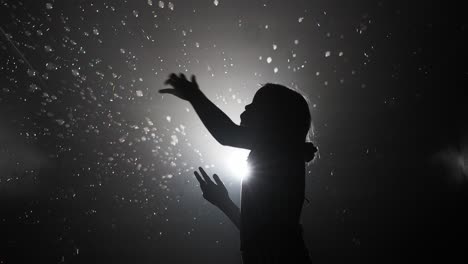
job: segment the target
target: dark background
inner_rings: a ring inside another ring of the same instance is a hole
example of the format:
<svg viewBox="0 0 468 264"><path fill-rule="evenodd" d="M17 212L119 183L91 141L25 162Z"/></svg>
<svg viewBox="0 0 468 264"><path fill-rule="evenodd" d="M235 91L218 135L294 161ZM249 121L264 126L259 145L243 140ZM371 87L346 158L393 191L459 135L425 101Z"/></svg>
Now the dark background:
<svg viewBox="0 0 468 264"><path fill-rule="evenodd" d="M209 135L187 103L157 95L170 72L195 74L202 90L237 122L244 105L248 104L260 83L275 82L297 89L309 99L313 121L311 139L320 149L318 157L308 167L306 194L310 202L303 211L304 236L314 263L369 263L430 262L441 256L447 264L459 257L466 259L466 209L468 178L468 131L464 93L468 75L465 37L467 30L461 7L438 1L219 1L218 5L208 0L164 2L164 8L156 1L0 1L0 73L0 263L44 262L49 263L240 263L238 232L225 216L203 200L191 173L197 166L206 166L223 177L234 200L239 203L239 180L222 166L224 150Z"/></svg>

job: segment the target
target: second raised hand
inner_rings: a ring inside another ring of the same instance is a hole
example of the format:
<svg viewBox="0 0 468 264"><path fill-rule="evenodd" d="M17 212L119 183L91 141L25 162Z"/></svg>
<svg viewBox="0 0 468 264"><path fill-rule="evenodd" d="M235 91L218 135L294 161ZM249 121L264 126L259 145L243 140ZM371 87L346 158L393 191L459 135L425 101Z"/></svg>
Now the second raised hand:
<svg viewBox="0 0 468 264"><path fill-rule="evenodd" d="M204 168L199 167L202 177L196 170L194 173L196 178L200 184L200 187L203 193L203 197L209 202L218 207L225 205L230 199L226 188L223 183L220 179L216 174L213 175L214 183L208 175L203 169Z"/></svg>

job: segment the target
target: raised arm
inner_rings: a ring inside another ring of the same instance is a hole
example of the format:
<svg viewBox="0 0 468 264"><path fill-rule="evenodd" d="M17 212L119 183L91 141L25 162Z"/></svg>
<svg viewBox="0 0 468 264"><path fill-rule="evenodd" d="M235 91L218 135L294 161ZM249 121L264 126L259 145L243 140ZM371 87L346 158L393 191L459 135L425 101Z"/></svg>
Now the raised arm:
<svg viewBox="0 0 468 264"><path fill-rule="evenodd" d="M173 88L165 89L158 91L162 93L172 94L191 103L202 122L215 139L221 144L234 147L250 149L251 145L250 142L251 138L248 134L248 130L244 127L237 125L221 110L212 102L207 98L199 88L194 75L191 76L191 81L188 81L184 74L176 75L173 72L165 82L165 84L169 84L173 86Z"/></svg>

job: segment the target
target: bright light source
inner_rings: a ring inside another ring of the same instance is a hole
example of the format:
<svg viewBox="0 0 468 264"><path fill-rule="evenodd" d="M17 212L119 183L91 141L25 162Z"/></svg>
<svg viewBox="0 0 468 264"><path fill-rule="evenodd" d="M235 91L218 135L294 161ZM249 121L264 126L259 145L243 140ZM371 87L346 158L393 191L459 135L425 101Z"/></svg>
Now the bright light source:
<svg viewBox="0 0 468 264"><path fill-rule="evenodd" d="M229 151L225 160L228 168L232 173L234 175L240 179L245 179L249 174L250 170L248 165L247 160L249 154L248 150L241 149L237 149L233 148L233 149Z"/></svg>

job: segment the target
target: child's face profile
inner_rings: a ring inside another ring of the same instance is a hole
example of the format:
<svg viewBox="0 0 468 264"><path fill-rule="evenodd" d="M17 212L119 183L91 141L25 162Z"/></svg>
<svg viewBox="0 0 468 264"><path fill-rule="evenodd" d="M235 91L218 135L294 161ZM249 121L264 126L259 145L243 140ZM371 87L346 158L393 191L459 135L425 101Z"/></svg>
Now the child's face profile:
<svg viewBox="0 0 468 264"><path fill-rule="evenodd" d="M261 106L259 98L259 93L257 92L254 97L253 102L245 106L245 110L240 116L240 121L241 119L240 125L243 126L252 128L256 126L257 125L258 126L261 120L260 116L262 107Z"/></svg>

